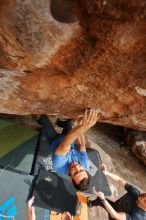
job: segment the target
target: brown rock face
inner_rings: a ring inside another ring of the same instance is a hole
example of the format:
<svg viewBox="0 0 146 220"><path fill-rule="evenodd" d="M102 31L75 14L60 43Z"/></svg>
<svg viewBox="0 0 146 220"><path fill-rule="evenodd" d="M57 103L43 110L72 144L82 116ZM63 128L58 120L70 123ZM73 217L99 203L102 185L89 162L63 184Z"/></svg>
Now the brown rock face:
<svg viewBox="0 0 146 220"><path fill-rule="evenodd" d="M125 139L126 143L131 150L136 156L136 157L140 159L145 166L146 166L146 132L144 132L136 130L130 129L125 129Z"/></svg>
<svg viewBox="0 0 146 220"><path fill-rule="evenodd" d="M89 0L73 1L72 8L63 0L60 14L57 10L59 6L51 6L51 1L47 0L40 1L36 0L20 0L16 1L0 0L0 9L1 18L0 27L0 112L12 114L53 114L68 117L78 114L83 114L84 109L93 107L98 109L102 116L101 121L136 128L142 130L146 130L146 5L145 0L135 1L131 0L87 1ZM75 10L76 16L72 10ZM77 23L77 16L79 20Z"/></svg>

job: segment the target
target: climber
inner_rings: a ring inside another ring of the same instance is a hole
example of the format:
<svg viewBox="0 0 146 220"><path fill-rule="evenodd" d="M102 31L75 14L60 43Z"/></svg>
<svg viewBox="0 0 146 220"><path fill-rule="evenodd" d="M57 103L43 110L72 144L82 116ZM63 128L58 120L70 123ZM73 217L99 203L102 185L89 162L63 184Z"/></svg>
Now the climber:
<svg viewBox="0 0 146 220"><path fill-rule="evenodd" d="M52 159L53 163L53 166L56 172L66 175L70 176L74 185L77 189L82 190L87 189L90 181L89 176L86 170L88 169L89 164L88 157L86 151L85 141L84 134L88 129L95 125L95 124L99 118L97 111L94 109L89 109L91 110L86 110L83 118L79 119L76 127L72 128L71 124L71 120L63 121L58 120L57 122L58 126L63 127L63 131L62 131L61 135L56 132L47 116L43 115L39 118L38 123L41 124L46 131L50 145L51 151L54 151ZM74 142L77 138L79 145L79 149L78 151L74 145Z"/></svg>
<svg viewBox="0 0 146 220"><path fill-rule="evenodd" d="M93 192L97 197L98 198L92 201L89 200L88 203L89 206L102 206L108 213L110 217L110 219L121 220L146 220L146 193L144 193L140 192L137 188L132 185L128 183L123 179L116 175L108 171L105 165L103 163L102 167L103 173L121 186L124 187L127 192L128 193L115 202L113 202L110 200L105 198L103 193L101 192L97 192L93 186Z"/></svg>

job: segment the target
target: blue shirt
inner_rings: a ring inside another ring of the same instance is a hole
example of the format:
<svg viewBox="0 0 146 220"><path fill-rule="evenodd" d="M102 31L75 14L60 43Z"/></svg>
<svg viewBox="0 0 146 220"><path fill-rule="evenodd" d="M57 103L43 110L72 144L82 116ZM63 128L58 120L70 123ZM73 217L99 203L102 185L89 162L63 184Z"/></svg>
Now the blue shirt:
<svg viewBox="0 0 146 220"><path fill-rule="evenodd" d="M68 173L69 165L73 162L77 162L86 170L87 170L89 166L89 162L87 154L85 151L80 152L75 148L74 144L71 144L71 147L69 151L66 155L57 155L56 156L55 151L62 141L63 141L64 137L65 136L60 136L58 139L53 142L52 143L50 147L51 147L51 151L55 152L53 154L52 163L53 161L53 167L55 171L61 174L68 175Z"/></svg>

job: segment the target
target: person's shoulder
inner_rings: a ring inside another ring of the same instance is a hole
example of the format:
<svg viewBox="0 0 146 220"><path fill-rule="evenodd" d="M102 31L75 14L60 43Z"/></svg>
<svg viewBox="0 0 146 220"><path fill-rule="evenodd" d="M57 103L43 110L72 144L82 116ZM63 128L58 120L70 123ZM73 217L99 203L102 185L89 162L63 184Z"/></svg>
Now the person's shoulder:
<svg viewBox="0 0 146 220"><path fill-rule="evenodd" d="M54 161L66 161L67 158L66 155L56 154L54 152L52 159Z"/></svg>
<svg viewBox="0 0 146 220"><path fill-rule="evenodd" d="M54 154L52 158L53 165L54 167L58 167L65 166L68 161L66 156L62 155Z"/></svg>
<svg viewBox="0 0 146 220"><path fill-rule="evenodd" d="M88 160L88 155L86 151L80 151L79 154L79 159L82 160Z"/></svg>
<svg viewBox="0 0 146 220"><path fill-rule="evenodd" d="M54 155L53 159L52 157L53 166L54 170L59 173L65 173L66 175L67 166L68 168L68 161L66 157L61 155Z"/></svg>

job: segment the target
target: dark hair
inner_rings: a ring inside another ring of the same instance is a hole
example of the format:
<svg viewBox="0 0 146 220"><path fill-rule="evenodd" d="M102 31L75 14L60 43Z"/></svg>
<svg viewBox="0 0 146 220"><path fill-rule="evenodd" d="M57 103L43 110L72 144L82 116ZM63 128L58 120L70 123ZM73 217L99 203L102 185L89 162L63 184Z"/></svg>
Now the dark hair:
<svg viewBox="0 0 146 220"><path fill-rule="evenodd" d="M146 193L140 193L141 198L142 197L146 197Z"/></svg>
<svg viewBox="0 0 146 220"><path fill-rule="evenodd" d="M72 178L72 181L74 185L74 187L78 190L84 190L88 189L90 182L90 178L88 174L88 178L83 178L80 182L79 184L76 184L74 180Z"/></svg>

